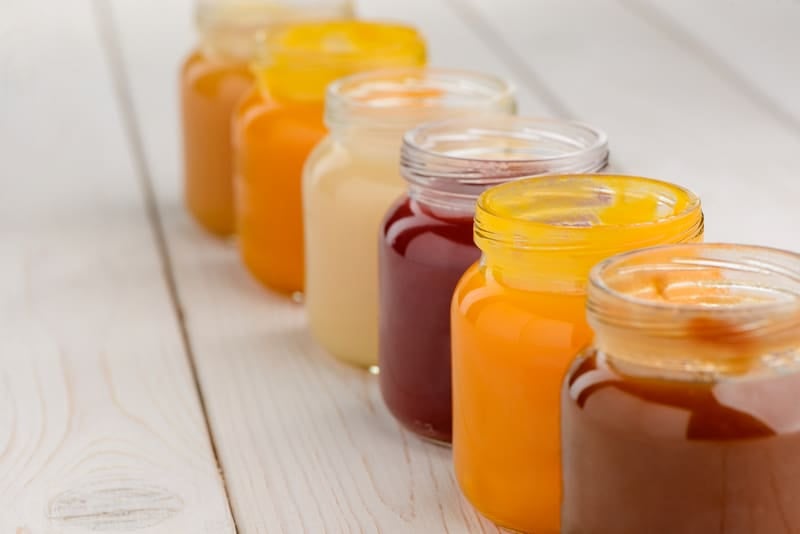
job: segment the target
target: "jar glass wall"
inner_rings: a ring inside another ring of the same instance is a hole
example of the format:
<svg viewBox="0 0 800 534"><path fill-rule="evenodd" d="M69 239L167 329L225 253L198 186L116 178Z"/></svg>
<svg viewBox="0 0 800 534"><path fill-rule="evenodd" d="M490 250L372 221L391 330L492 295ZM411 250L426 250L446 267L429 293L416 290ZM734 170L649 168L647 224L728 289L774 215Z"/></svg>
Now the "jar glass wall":
<svg viewBox="0 0 800 534"><path fill-rule="evenodd" d="M617 256L592 270L587 303L588 319L596 334L592 348L576 361L566 379L562 397L564 461L563 532L637 534L644 532L800 532L800 350L800 255L761 247L709 244L660 247Z"/></svg>
<svg viewBox="0 0 800 534"><path fill-rule="evenodd" d="M306 246L306 302L312 334L317 341L337 358L363 368L377 365L378 339L378 266L376 246L381 221L388 208L406 190L399 172L400 145L405 132L421 122L455 116L485 112L512 113L516 108L512 88L504 81L477 73L443 69L398 69L352 76L334 83L329 89L326 105L326 121L331 133L313 152L305 167L303 192Z"/></svg>
<svg viewBox="0 0 800 534"><path fill-rule="evenodd" d="M379 351L380 381L383 397L392 414L405 426L421 436L440 442L451 442L452 422L450 304L456 284L466 269L479 258L480 252L473 242L473 218L477 196L487 188L519 177L539 174L598 171L606 165L608 152L605 134L582 124L566 121L498 116L476 118L458 118L423 125L405 134L401 156L401 174L408 184L408 192L390 208L382 223L379 244Z"/></svg>
<svg viewBox="0 0 800 534"><path fill-rule="evenodd" d="M451 314L453 382L453 448L456 477L463 492L476 508L493 521L510 529L547 534L559 533L560 476L560 385L571 361L593 336L584 314L586 280L592 266L613 254L646 246L699 240L702 236L703 220L699 199L685 189L669 183L638 177L603 175L570 175L535 178L512 182L489 189L478 200L475 219L475 239L483 258L465 273L455 291Z"/></svg>
<svg viewBox="0 0 800 534"><path fill-rule="evenodd" d="M237 108L234 123L234 141L236 157L236 193L237 231L242 258L249 271L264 285L284 293L294 293L303 291L304 264L301 180L303 166L311 150L327 133L322 119L325 89L332 81L354 72L382 67L422 66L425 60L425 46L422 37L413 29L405 26L357 21L338 21L295 25L274 33L264 44L262 58L255 69L258 83Z"/></svg>
<svg viewBox="0 0 800 534"><path fill-rule="evenodd" d="M257 34L288 22L311 19L342 18L352 16L352 2L348 0L197 0L196 5L196 18L200 41L195 50L185 60L180 73L180 91L184 154L184 195L186 205L192 216L207 230L218 235L230 235L234 230L234 207L232 177L233 162L230 134L231 115L238 101L253 84L248 64L253 60Z"/></svg>

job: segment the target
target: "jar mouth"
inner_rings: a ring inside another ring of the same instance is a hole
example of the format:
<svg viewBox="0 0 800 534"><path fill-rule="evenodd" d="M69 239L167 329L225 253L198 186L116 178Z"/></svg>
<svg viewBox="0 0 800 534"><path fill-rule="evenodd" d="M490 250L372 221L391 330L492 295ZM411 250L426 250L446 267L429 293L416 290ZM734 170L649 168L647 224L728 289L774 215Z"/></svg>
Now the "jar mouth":
<svg viewBox="0 0 800 534"><path fill-rule="evenodd" d="M752 313L764 313L794 310L800 313L800 254L769 247L715 243L658 246L624 253L599 263L590 273L590 288L641 312L680 312L699 315L707 314L737 316Z"/></svg>
<svg viewBox="0 0 800 534"><path fill-rule="evenodd" d="M587 300L587 317L595 332L595 346L616 363L619 369L631 372L705 380L714 380L722 376L738 376L792 369L796 370L800 361L800 254L768 247L716 243L659 246L621 254L600 263L591 271Z"/></svg>
<svg viewBox="0 0 800 534"><path fill-rule="evenodd" d="M256 70L279 67L289 70L304 69L308 70L323 69L330 72L340 69L348 69L336 73L345 75L357 70L366 70L383 67L415 65L424 61L426 51L423 38L414 28L398 24L366 21L344 20L299 23L273 32L261 32L259 36L259 51L255 66Z"/></svg>
<svg viewBox="0 0 800 534"><path fill-rule="evenodd" d="M338 125L360 121L374 127L383 127L404 131L424 121L452 116L454 111L491 112L513 112L516 108L514 87L508 82L492 76L464 70L416 67L382 69L351 75L334 82L328 88L326 98L326 124L332 129Z"/></svg>
<svg viewBox="0 0 800 534"><path fill-rule="evenodd" d="M582 123L564 120L507 116L497 114L471 118L457 118L422 124L405 134L401 157L401 173L410 184L437 189L458 189L465 193L471 191L475 198L487 187L505 182L512 178L546 174L582 173L599 171L606 166L609 154L607 136L604 132Z"/></svg>
<svg viewBox="0 0 800 534"><path fill-rule="evenodd" d="M283 0L197 0L194 18L202 36L207 53L245 62L252 60L258 53L257 41L261 32L304 21L339 19L353 17L353 9L351 0L307 0L299 2L287 2Z"/></svg>
<svg viewBox="0 0 800 534"><path fill-rule="evenodd" d="M665 243L683 242L702 232L703 220L699 198L689 190L671 183L645 177L602 174L571 174L523 178L494 187L479 195L475 223L475 239L479 245L504 244L516 249L574 251L586 250L593 254L603 253L600 259L622 251Z"/></svg>
<svg viewBox="0 0 800 534"><path fill-rule="evenodd" d="M282 25L305 21L337 18L352 13L352 2L348 0L306 0L298 2L288 2L284 0L196 0L195 17L200 28L205 29L214 27L246 30L251 29L255 31L262 28L278 24Z"/></svg>

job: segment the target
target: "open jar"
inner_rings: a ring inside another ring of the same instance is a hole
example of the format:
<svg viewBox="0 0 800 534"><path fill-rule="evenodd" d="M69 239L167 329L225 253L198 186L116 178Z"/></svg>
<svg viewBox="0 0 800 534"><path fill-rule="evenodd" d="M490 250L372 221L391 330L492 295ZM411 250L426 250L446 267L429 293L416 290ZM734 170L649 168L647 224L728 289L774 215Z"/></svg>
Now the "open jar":
<svg viewBox="0 0 800 534"><path fill-rule="evenodd" d="M675 184L646 178L598 174L537 177L511 182L488 189L479 197L475 218L475 241L482 253L481 260L465 273L455 291L451 310L453 385L453 451L456 476L463 493L481 513L505 528L540 534L559 534L561 483L560 456L560 391L562 380L572 360L593 338L584 313L586 285L590 269L598 262L618 253L651 245L697 241L703 236L703 217L698 197Z"/></svg>
<svg viewBox="0 0 800 534"><path fill-rule="evenodd" d="M233 165L230 131L231 116L238 101L252 85L253 79L249 69L250 62L255 59L258 34L288 23L310 20L352 17L353 12L352 0L195 0L196 23L200 41L183 63L180 75L180 90L184 156L184 194L186 206L195 220L211 233L223 236L232 234L234 230Z"/></svg>
<svg viewBox="0 0 800 534"><path fill-rule="evenodd" d="M612 532L616 534L733 532L800 532L800 374L800 255L780 250L745 245L701 244L658 247L617 256L598 265L591 273L586 312L595 334L593 346L575 362L565 381L562 400L563 426L563 533Z"/></svg>
<svg viewBox="0 0 800 534"><path fill-rule="evenodd" d="M301 187L302 170L309 153L327 132L323 122L323 106L326 87L335 80L351 73L379 68L421 66L425 63L425 44L418 32L407 26L361 21L329 21L292 25L274 32L266 38L254 69L258 82L237 107L233 124L236 167L236 210L238 243L243 262L253 276L267 287L285 294L301 293L304 286L304 262Z"/></svg>
<svg viewBox="0 0 800 534"><path fill-rule="evenodd" d="M596 172L605 167L608 159L608 148L605 134L591 127L570 121L500 116L486 116L474 118L458 118L421 125L405 135L401 155L401 172L409 190L388 211L382 223L379 244L379 351L380 383L383 397L392 414L411 431L434 441L450 443L452 431L450 305L456 284L467 268L478 260L480 252L473 240L473 222L476 200L485 189L520 177L543 174Z"/></svg>
<svg viewBox="0 0 800 534"><path fill-rule="evenodd" d="M375 367L378 360L378 266L376 243L382 218L391 204L404 193L405 187L399 171L400 149L404 132L423 122L468 114L495 113L514 113L516 107L513 88L505 81L490 76L467 71L431 68L407 68L358 74L336 81L329 87L326 102L326 123L331 133L313 150L305 166L303 190L306 263L306 301L310 328L315 339L334 356L346 362L365 368Z"/></svg>

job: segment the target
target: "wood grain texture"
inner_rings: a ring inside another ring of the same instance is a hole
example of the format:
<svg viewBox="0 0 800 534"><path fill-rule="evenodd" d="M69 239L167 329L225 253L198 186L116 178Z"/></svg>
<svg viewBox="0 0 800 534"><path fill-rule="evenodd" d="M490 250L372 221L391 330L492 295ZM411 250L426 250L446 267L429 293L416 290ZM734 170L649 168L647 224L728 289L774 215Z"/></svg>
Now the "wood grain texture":
<svg viewBox="0 0 800 534"><path fill-rule="evenodd" d="M338 364L313 345L306 332L302 308L261 290L243 271L233 246L207 237L189 221L180 203L180 175L175 84L179 61L193 43L189 1L164 3L158 0L115 0L112 5L150 172L154 179L182 304L208 410L240 532L332 532L498 532L461 499L452 475L449 450L422 442L401 430L386 411L373 376ZM446 4L423 0L405 1L401 10L391 0L373 0L359 5L362 16L413 22L429 33L432 64L471 68L508 76L510 69L474 36ZM547 113L547 103L521 85L522 108L535 113ZM447 21L449 35L437 30L438 21Z"/></svg>
<svg viewBox="0 0 800 534"><path fill-rule="evenodd" d="M189 0L112 0L111 4L149 174L153 178L179 294L209 416L241 532L386 532L497 532L460 498L451 473L448 450L421 442L400 429L384 409L374 378L332 360L313 344L306 333L302 308L261 290L240 267L233 245L204 236L188 219L180 203L180 174L175 81L180 58L192 44ZM798 186L785 178L796 174L797 139L790 128L759 106L736 84L622 4L580 2L576 0L436 0L369 0L359 3L362 15L415 22L429 36L432 63L480 69L511 77L522 89L523 113L571 115L609 130L614 156L622 170L684 182L703 194L709 219L708 237L797 246L789 203Z"/></svg>
<svg viewBox="0 0 800 534"><path fill-rule="evenodd" d="M90 3L5 0L0 18L0 190L4 201L0 216L0 393L0 532L33 534L130 531L148 533L232 533L233 525L162 271L118 111Z"/></svg>
<svg viewBox="0 0 800 534"><path fill-rule="evenodd" d="M686 0L673 0L669 2L658 2L654 0L626 0L624 6L680 43L689 50L702 56L709 66L744 90L754 102L800 133L800 71L797 67L797 55L800 48L798 33L800 26L800 2L793 0L765 0L756 5L745 0L708 0L701 2Z"/></svg>
<svg viewBox="0 0 800 534"><path fill-rule="evenodd" d="M546 81L572 115L597 125L609 132L613 162L626 172L661 178L684 184L699 193L705 203L707 240L752 243L800 249L800 235L794 229L798 221L794 201L800 194L800 161L796 156L800 147L800 137L794 129L752 99L747 89L708 65L707 58L677 41L630 8L630 2L584 2L577 0L453 0L459 7L491 29L484 38L504 44L521 56L527 71ZM754 63L769 58L767 53L748 59ZM794 47L783 50L791 59Z"/></svg>

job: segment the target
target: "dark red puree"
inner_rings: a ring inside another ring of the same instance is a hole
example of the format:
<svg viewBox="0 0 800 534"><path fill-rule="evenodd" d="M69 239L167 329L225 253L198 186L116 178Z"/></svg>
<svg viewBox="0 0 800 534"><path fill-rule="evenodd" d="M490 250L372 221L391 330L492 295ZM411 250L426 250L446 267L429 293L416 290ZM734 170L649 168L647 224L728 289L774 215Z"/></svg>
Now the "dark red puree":
<svg viewBox="0 0 800 534"><path fill-rule="evenodd" d="M563 471L564 493L562 515L562 534L779 534L800 533L800 372L781 376L751 377L711 383L639 378L622 375L594 353L577 362L568 376L562 404Z"/></svg>
<svg viewBox="0 0 800 534"><path fill-rule="evenodd" d="M413 432L437 441L450 442L452 422L451 393L450 303L454 289L465 270L481 256L473 241L473 214L433 208L405 197L390 209L383 223L379 242L380 282L380 342L379 349L380 383L385 402L395 417Z"/></svg>

